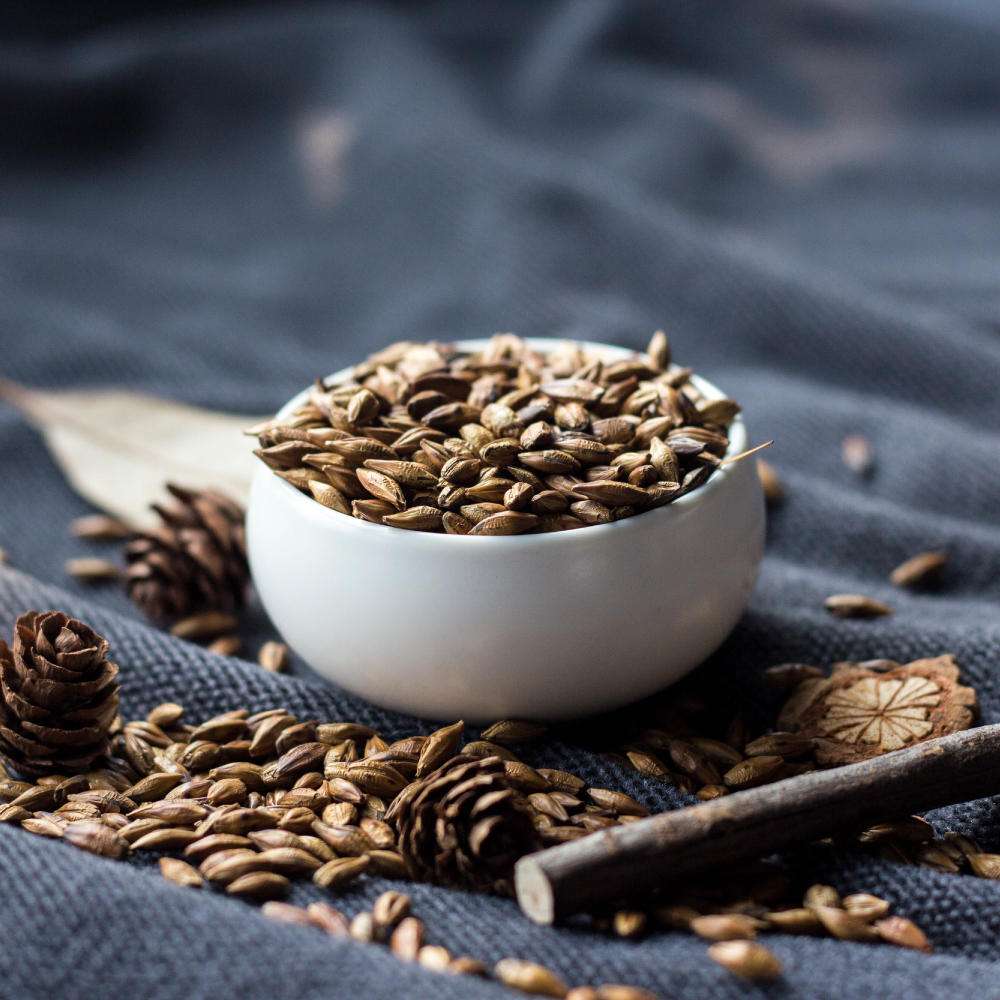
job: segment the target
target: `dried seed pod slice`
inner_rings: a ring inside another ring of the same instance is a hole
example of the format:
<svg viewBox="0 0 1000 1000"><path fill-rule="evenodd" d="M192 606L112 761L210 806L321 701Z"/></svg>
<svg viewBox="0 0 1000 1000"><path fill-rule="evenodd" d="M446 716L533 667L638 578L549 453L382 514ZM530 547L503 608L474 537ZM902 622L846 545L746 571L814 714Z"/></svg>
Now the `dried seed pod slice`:
<svg viewBox="0 0 1000 1000"><path fill-rule="evenodd" d="M915 661L895 669L877 671L846 663L834 671L830 677L807 680L797 687L779 714L778 726L815 738L815 759L821 764L851 763L927 739L964 729L971 725L976 712L975 690L958 684L959 670L953 656L943 656Z"/></svg>

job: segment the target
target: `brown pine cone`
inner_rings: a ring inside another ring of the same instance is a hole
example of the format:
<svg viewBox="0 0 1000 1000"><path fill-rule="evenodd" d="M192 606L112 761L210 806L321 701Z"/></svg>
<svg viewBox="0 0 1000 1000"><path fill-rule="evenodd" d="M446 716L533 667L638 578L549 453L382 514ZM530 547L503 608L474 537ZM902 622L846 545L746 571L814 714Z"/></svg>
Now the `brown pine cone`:
<svg viewBox="0 0 1000 1000"><path fill-rule="evenodd" d="M509 782L500 757L478 758L460 754L426 777L408 786L394 801L386 818L396 826L398 846L414 879L510 894L513 866L520 857L540 847L525 799Z"/></svg>
<svg viewBox="0 0 1000 1000"><path fill-rule="evenodd" d="M118 709L118 667L107 658L108 642L85 624L58 611L30 612L16 620L12 650L0 639L0 755L6 757L15 770L25 775L68 774L87 771L108 751L110 730Z"/></svg>
<svg viewBox="0 0 1000 1000"><path fill-rule="evenodd" d="M163 523L157 529L132 536L125 549L127 563L126 586L131 599L153 620L165 623L202 611L234 611L243 606L249 574L246 556L242 507L217 492L188 490L173 484L166 487L177 502L169 505L153 504Z"/></svg>

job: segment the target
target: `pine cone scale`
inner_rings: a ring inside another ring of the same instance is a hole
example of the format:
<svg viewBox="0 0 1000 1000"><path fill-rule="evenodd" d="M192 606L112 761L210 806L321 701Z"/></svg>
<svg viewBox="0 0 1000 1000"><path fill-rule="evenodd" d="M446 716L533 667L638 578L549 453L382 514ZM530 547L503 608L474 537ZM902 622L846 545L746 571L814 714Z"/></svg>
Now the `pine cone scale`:
<svg viewBox="0 0 1000 1000"><path fill-rule="evenodd" d="M15 668L22 678L18 693L36 705L41 704L57 706L73 703L78 704L80 700L95 696L114 681L117 676L117 667L109 662L105 662L98 677L88 681L70 682L57 681Z"/></svg>

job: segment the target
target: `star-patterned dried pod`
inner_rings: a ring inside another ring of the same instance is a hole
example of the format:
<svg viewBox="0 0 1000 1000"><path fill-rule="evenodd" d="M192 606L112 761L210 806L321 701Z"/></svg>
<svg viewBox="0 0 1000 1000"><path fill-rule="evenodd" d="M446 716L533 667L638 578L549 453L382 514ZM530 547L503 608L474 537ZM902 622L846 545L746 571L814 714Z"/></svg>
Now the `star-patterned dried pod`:
<svg viewBox="0 0 1000 1000"><path fill-rule="evenodd" d="M874 671L855 663L838 664L829 677L809 679L799 684L779 714L778 726L814 738L816 761L827 766L852 763L970 727L977 712L976 691L959 683L959 668L951 654L918 660L888 671Z"/></svg>

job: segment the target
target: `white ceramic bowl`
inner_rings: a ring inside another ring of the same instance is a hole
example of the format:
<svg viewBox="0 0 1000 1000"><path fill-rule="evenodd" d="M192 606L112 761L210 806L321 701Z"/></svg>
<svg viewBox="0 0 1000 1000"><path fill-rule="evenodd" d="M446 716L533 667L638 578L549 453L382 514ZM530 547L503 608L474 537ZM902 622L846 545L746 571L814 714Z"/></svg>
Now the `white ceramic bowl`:
<svg viewBox="0 0 1000 1000"><path fill-rule="evenodd" d="M429 718L475 722L507 717L558 719L612 709L673 683L704 660L728 635L747 604L762 556L765 521L763 498L752 459L719 469L705 485L667 506L619 522L554 533L509 537L471 537L417 532L371 524L331 511L293 488L261 463L253 483L247 522L250 565L261 600L284 639L321 675L381 706ZM731 426L730 454L745 450L748 439L741 419ZM631 353L620 348L591 345L617 358ZM302 401L304 392L280 411L283 417ZM463 351L482 347L485 341L460 342ZM702 379L698 387L710 395L722 395ZM544 350L556 341L530 340L531 345Z"/></svg>

